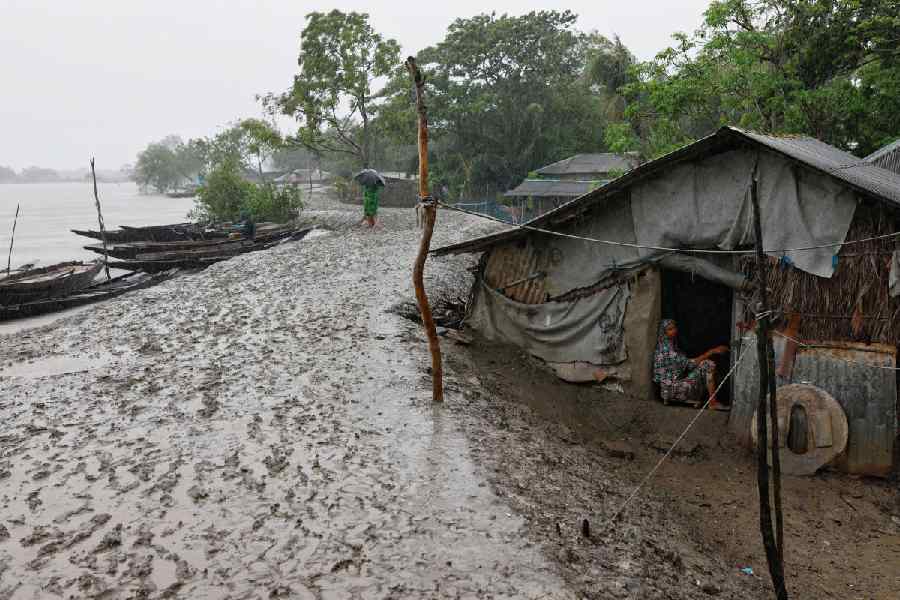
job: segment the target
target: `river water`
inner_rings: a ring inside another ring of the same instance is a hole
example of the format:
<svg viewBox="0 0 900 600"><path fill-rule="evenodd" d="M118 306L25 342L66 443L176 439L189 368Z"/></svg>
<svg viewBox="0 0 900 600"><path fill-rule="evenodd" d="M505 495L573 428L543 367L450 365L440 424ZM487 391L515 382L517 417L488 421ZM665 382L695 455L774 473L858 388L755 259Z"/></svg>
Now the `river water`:
<svg viewBox="0 0 900 600"><path fill-rule="evenodd" d="M21 204L12 254L12 267L28 263L46 265L68 260L96 258L98 256L82 248L92 240L71 233L71 229L98 229L98 224L91 183L76 183L24 184L0 184L0 267L6 267L11 232L17 204ZM193 206L193 199L175 199L157 195L140 194L136 185L130 182L99 184L99 194L107 230L123 225L154 225L185 222L187 213Z"/></svg>

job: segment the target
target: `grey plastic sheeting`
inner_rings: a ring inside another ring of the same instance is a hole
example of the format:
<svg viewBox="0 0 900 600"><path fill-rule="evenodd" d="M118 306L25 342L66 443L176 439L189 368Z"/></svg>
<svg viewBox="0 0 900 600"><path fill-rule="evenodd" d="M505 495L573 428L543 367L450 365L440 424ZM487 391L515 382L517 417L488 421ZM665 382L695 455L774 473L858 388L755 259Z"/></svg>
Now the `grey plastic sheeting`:
<svg viewBox="0 0 900 600"><path fill-rule="evenodd" d="M632 247L603 244L563 237L538 234L540 242L546 244L550 255L554 257L553 266L548 269L547 290L551 296L557 296L572 290L591 286L602 279L614 268L635 263L640 258L636 249ZM583 220L566 229L565 233L579 236L635 244L635 239L630 205L624 194L610 199L598 213L586 215Z"/></svg>
<svg viewBox="0 0 900 600"><path fill-rule="evenodd" d="M567 302L548 302L540 304L524 304L513 301L492 289L483 282L479 282L480 288L469 322L488 339L514 344L547 361L556 363L582 361L598 365L612 365L622 363L627 357L624 339L624 319L630 293L628 283L618 284L579 299Z"/></svg>
<svg viewBox="0 0 900 600"><path fill-rule="evenodd" d="M730 249L755 243L750 186L757 153L747 150L733 150L699 161L678 165L659 177L636 183L631 190L634 235L639 245L678 248L707 248ZM844 240L855 212L856 200L854 192L825 176L804 168L776 155L759 153L759 196L764 247L773 250L810 247ZM833 256L840 250L840 246L784 253L797 268L821 277L830 278L834 271ZM640 250L643 257L655 254L654 250ZM774 251L773 256L781 257L782 253Z"/></svg>
<svg viewBox="0 0 900 600"><path fill-rule="evenodd" d="M694 256L682 254L669 254L659 259L659 264L666 268L695 274L707 280L719 283L736 290L741 290L745 288L748 282L746 277L742 274L719 266L707 260Z"/></svg>

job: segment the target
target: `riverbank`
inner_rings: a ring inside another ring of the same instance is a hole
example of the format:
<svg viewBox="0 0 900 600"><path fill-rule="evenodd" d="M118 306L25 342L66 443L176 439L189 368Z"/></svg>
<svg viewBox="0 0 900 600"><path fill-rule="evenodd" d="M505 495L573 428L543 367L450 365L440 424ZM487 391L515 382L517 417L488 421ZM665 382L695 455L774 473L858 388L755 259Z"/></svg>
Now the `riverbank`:
<svg viewBox="0 0 900 600"><path fill-rule="evenodd" d="M419 328L390 309L413 300L409 271L420 237L412 210L383 210L382 229L357 229L358 211L316 196L307 215L334 231L258 253L248 254L0 340L0 479L0 598L74 597L205 598L480 598L763 598L768 587L761 554L748 550L756 576L742 575L734 557L708 537L719 525L690 521L691 508L652 485L613 527L603 528L603 516L624 499L652 452L639 447L633 461L600 446L560 414L578 393L594 405L634 414L634 404L589 388L553 385L537 367L514 352L485 345L461 346L445 340L447 403L431 404L427 351ZM434 302L459 295L469 285L469 258L428 262L425 281ZM438 246L487 232L481 220L441 211L434 244ZM735 491L743 505L755 505L754 490ZM589 538L580 532L586 517L593 528Z"/></svg>

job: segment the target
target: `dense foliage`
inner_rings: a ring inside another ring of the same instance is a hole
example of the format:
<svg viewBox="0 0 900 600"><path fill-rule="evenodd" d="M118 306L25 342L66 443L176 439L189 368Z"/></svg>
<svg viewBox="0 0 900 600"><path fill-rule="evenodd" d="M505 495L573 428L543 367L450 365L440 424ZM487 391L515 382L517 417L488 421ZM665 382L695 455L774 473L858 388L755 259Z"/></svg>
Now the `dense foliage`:
<svg viewBox="0 0 900 600"><path fill-rule="evenodd" d="M138 154L134 172L135 181L144 189L152 189L160 194L178 188L186 178L179 160L178 148L184 144L180 139L171 136L165 140L149 144L147 148Z"/></svg>
<svg viewBox="0 0 900 600"><path fill-rule="evenodd" d="M639 65L634 82L624 85L632 144L652 157L704 135L720 125L731 124L763 132L807 134L864 156L900 134L900 11L895 0L718 0L711 3L701 28L694 35L675 34L676 44L658 54L654 60Z"/></svg>
<svg viewBox="0 0 900 600"><path fill-rule="evenodd" d="M242 212L249 214L257 221L287 222L297 218L302 207L300 190L293 185L279 186L266 182L257 184L249 181L242 177L238 163L233 160L226 160L212 170L199 190L195 208L191 217L204 222L225 222L237 220Z"/></svg>
<svg viewBox="0 0 900 600"><path fill-rule="evenodd" d="M314 12L307 15L307 23L301 34L301 47L298 62L300 69L290 90L280 95L268 95L263 102L271 109L294 117L302 124L297 133L297 143L320 153L341 153L353 156L361 166L368 167L372 150L372 120L377 111L377 92L373 89L377 78L388 76L400 61L400 46L394 39L385 39L370 26L368 15L354 12L345 13L336 9L326 13Z"/></svg>
<svg viewBox="0 0 900 600"><path fill-rule="evenodd" d="M811 135L862 156L900 136L900 14L896 0L712 0L696 33L674 33L672 45L647 62L638 62L621 40L577 29L577 17L569 11L541 10L517 16L489 14L454 20L440 42L418 53L417 60L425 75L430 132L430 180L453 197L471 197L506 190L539 167L579 152L639 151L645 159L654 158L729 124L768 133ZM154 144L141 155L136 170L140 181L161 190L229 162L239 172L255 171L262 180L264 163L287 170L317 166L344 177L367 165L385 171L416 172L416 117L410 83L396 43L373 30L367 14L334 11L311 13L301 35L299 69L288 92L263 97L267 109L295 117L299 128L285 139L266 121L244 120L212 138Z"/></svg>
<svg viewBox="0 0 900 600"><path fill-rule="evenodd" d="M434 140L434 179L451 187L455 193L492 186L500 189L514 184L531 169L574 153L602 150L606 106L601 90L593 89L588 58L598 55L605 38L585 35L574 30L576 16L570 12L538 11L518 17L491 14L456 20L449 28L444 40L418 54L418 64L427 73L426 86L431 136ZM393 121L392 131L414 141L414 117L408 93L408 76L400 74L391 87L396 91L383 119Z"/></svg>

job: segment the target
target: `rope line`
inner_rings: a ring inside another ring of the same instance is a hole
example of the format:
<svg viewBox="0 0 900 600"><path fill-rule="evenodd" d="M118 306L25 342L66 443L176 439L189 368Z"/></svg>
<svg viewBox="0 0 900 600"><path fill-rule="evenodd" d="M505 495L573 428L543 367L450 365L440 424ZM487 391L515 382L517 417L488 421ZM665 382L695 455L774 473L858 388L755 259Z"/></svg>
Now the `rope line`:
<svg viewBox="0 0 900 600"><path fill-rule="evenodd" d="M459 208L440 201L436 201L440 206L447 209L490 220L519 229L582 241L614 246L670 252L677 252L701 254L740 255L756 254L756 250L733 250L711 249L676 248L665 247L598 239L559 232L523 224L513 224L491 216ZM900 231L888 234L850 241L841 241L819 245L775 250L771 249L763 250L769 254L783 254L794 252L839 247L864 243L885 239L900 237Z"/></svg>
<svg viewBox="0 0 900 600"><path fill-rule="evenodd" d="M635 488L615 513L606 521L606 525L608 525L616 520L644 486L651 478L659 468L670 456L674 450L701 416L705 413L712 397L710 397L703 406L699 409L694 417L665 454L648 473L643 479ZM737 368L750 349L745 348L735 362L731 369L716 389L713 395L717 394ZM750 338L742 338L746 341Z"/></svg>
<svg viewBox="0 0 900 600"><path fill-rule="evenodd" d="M878 369L893 371L900 371L900 368L881 365L870 364L839 357L834 357L839 360L847 363L862 366ZM807 344L781 332L773 329L773 333L793 342L799 346L805 348L815 348L820 346Z"/></svg>

